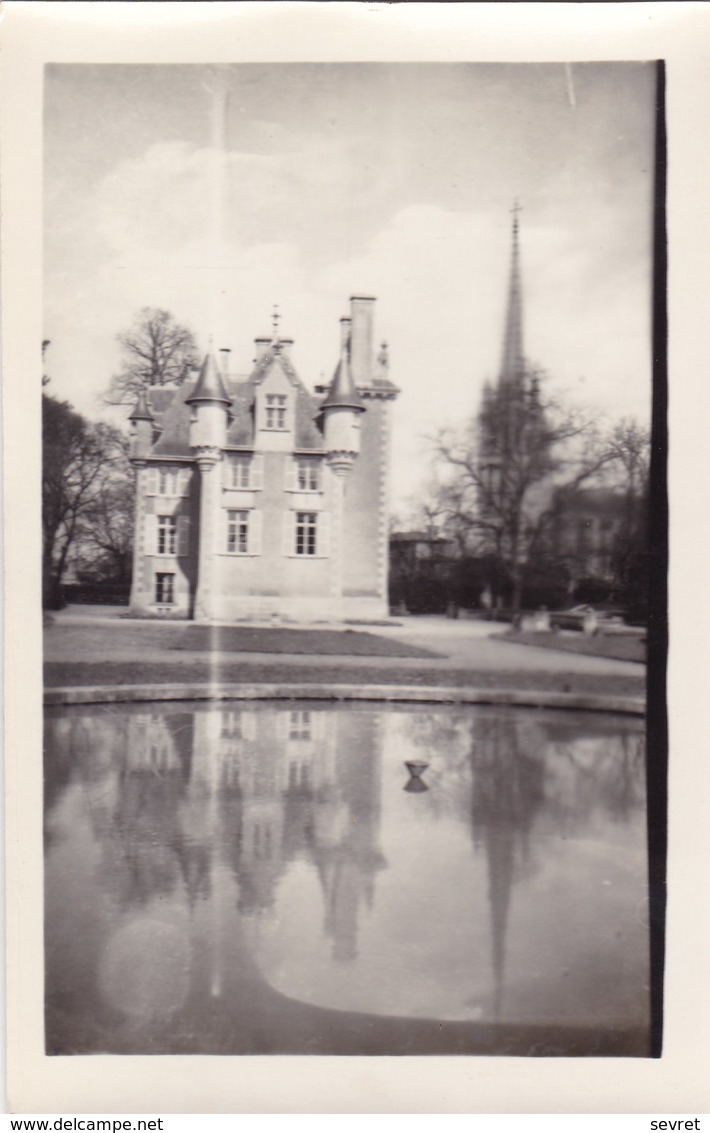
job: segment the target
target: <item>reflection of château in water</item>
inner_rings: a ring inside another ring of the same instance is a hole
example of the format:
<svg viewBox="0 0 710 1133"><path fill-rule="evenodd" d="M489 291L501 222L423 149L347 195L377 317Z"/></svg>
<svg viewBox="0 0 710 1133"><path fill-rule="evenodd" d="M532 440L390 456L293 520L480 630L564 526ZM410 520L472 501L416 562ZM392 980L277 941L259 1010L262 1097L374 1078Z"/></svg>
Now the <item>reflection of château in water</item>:
<svg viewBox="0 0 710 1133"><path fill-rule="evenodd" d="M259 964L261 924L285 915L282 897L288 874L305 866L319 893L320 927L334 961L355 963L364 912L387 918L387 899L375 910L377 876L388 865L382 853L384 712L231 704L190 709L180 705L129 709L122 717L101 708L48 717L47 805L49 846L59 823L55 813L80 785L81 808L93 829L101 860L97 881L117 915L108 941L116 942L140 916L148 926L159 907L189 913L209 954L210 972L203 978L217 996L250 954ZM425 836L440 800L470 832L475 854L483 853L489 943L471 965L490 964L490 991L478 999L485 1017L496 1021L510 1016L505 994L507 938L517 927L520 903L544 855L534 836L552 845L559 832L589 831L599 817L607 840L609 819L621 823L643 804L642 733L605 726L602 717L576 717L571 725L552 715L488 709L465 712L457 734L441 711L414 713L413 732L433 758L428 794L408 797L411 825L405 836L416 841ZM291 942L297 928L279 923ZM233 935L245 931L242 945Z"/></svg>
<svg viewBox="0 0 710 1133"><path fill-rule="evenodd" d="M489 1041L477 1027L491 1027L489 1053L511 1053L521 1026L594 1026L598 1035L632 1034L635 1053L644 1033L644 938L636 913L645 891L642 854L643 776L641 725L602 717L485 708L403 709L235 703L202 705L92 706L46 713L46 980L48 1053L466 1053ZM406 793L404 760L426 754L428 792ZM580 1053L563 1036L553 1053Z"/></svg>
<svg viewBox="0 0 710 1133"><path fill-rule="evenodd" d="M372 713L342 714L293 706L273 711L233 705L194 711L156 709L130 712L122 721L125 730L118 739L108 740L117 722L101 713L47 721L53 730L54 769L68 768L83 754L113 782L108 790L104 781L100 794L111 810L91 808L101 837L110 834L111 851L105 881L124 908L184 886L191 905L211 896L216 860L227 866L237 884L236 910L245 917L263 917L273 908L277 888L290 863L302 859L314 866L322 890L324 934L332 940L333 957L347 962L357 955L358 918L362 909L373 906L376 873L386 864L378 845L380 819L381 743L378 720ZM48 804L53 799L55 776L48 774Z"/></svg>

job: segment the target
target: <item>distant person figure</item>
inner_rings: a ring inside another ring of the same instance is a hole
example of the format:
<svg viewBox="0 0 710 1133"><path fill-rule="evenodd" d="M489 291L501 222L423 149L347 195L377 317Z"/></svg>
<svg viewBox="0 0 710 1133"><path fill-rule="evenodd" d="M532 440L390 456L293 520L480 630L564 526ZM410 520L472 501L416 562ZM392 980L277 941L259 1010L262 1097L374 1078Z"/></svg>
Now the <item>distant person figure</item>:
<svg viewBox="0 0 710 1133"><path fill-rule="evenodd" d="M480 596L480 605L487 613L489 621L491 616L491 611L493 603L490 587L486 586Z"/></svg>
<svg viewBox="0 0 710 1133"><path fill-rule="evenodd" d="M536 612L534 620L535 632L549 632L550 628L550 617L549 612L546 606L542 604Z"/></svg>

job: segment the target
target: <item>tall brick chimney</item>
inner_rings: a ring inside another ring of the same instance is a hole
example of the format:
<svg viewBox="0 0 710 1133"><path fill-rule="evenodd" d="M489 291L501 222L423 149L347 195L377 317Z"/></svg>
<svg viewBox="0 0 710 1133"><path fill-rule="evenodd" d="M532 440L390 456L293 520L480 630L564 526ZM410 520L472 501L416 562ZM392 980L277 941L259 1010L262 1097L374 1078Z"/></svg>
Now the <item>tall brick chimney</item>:
<svg viewBox="0 0 710 1133"><path fill-rule="evenodd" d="M269 335L255 338L255 362L258 362L263 356L272 344L272 339Z"/></svg>
<svg viewBox="0 0 710 1133"><path fill-rule="evenodd" d="M369 384L371 379L373 360L373 311L375 299L370 297L354 296L351 299L351 336L350 359L352 377L356 387Z"/></svg>

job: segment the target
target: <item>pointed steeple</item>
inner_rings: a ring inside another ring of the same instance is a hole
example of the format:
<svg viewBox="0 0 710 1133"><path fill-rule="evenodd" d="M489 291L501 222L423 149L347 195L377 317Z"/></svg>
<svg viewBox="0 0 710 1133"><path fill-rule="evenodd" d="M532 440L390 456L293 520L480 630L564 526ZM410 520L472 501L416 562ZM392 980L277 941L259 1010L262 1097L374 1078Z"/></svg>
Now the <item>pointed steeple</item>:
<svg viewBox="0 0 710 1133"><path fill-rule="evenodd" d="M187 405L199 402L221 402L228 406L232 404L231 400L224 385L223 379L213 354L209 351L204 358L194 390L186 400Z"/></svg>
<svg viewBox="0 0 710 1133"><path fill-rule="evenodd" d="M522 295L520 270L518 214L521 207L516 200L513 207L512 247L507 309L500 370L498 382L500 387L512 386L521 383L524 373L524 364L522 322Z"/></svg>

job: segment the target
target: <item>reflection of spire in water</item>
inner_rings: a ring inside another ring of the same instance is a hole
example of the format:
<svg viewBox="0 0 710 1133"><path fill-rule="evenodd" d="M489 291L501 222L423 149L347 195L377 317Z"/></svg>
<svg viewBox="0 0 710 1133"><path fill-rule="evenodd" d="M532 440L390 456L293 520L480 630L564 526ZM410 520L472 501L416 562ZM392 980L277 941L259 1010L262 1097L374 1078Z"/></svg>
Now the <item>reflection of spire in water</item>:
<svg viewBox="0 0 710 1133"><path fill-rule="evenodd" d="M506 938L514 881L516 849L526 856L530 829L543 798L543 764L538 754L521 751L522 741L534 748L541 741L537 730L528 734L520 729L518 720L510 717L485 716L473 722L471 760L473 774L472 831L474 846L485 845L488 870L492 960L494 983L493 1008L496 1021L500 1020L503 1008Z"/></svg>
<svg viewBox="0 0 710 1133"><path fill-rule="evenodd" d="M489 881L489 893L492 939L492 953L494 980L494 1017L497 1022L501 1018L504 981L506 935L512 890L514 857L514 840L509 831L490 828L487 835L487 850Z"/></svg>

